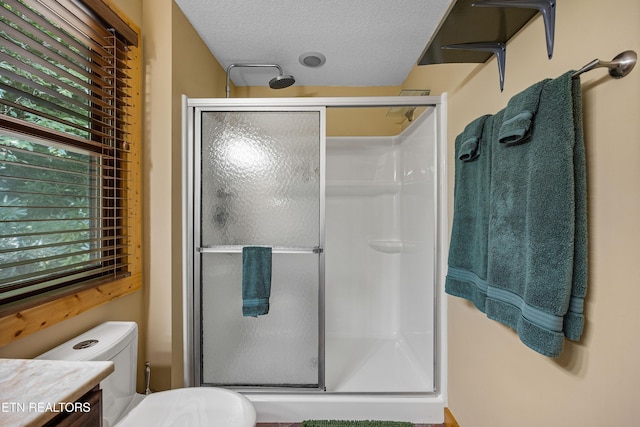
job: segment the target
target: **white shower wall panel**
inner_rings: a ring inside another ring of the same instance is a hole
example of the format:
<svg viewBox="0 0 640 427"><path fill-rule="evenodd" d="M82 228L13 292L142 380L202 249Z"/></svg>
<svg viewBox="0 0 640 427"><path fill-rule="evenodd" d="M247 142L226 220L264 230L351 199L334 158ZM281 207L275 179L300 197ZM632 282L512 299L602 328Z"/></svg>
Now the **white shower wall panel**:
<svg viewBox="0 0 640 427"><path fill-rule="evenodd" d="M325 257L326 333L330 336L369 338L391 337L395 332L399 321L398 305L391 302L397 299L397 288L400 271L400 259L374 250L369 246L371 241L396 239L400 231L398 204L400 187L399 174L399 157L392 138L375 137L371 138L327 138L327 179Z"/></svg>
<svg viewBox="0 0 640 427"><path fill-rule="evenodd" d="M393 226L389 226L386 220L392 217L392 212L384 212L384 202L368 197L341 197L337 200L328 196L326 207L326 219L327 227L325 249L325 283L326 307L325 326L327 334L343 336L372 338L393 335L398 326L399 318L398 305L391 302L397 299L397 287L400 270L400 259L371 249L367 237L378 235L383 228L388 228L391 234ZM393 206L393 202L386 202L386 207ZM389 200L392 196L377 196Z"/></svg>
<svg viewBox="0 0 640 427"><path fill-rule="evenodd" d="M401 194L401 219L402 227L401 238L405 246L402 256L401 303L401 329L406 343L418 360L421 366L433 366L435 354L433 350L435 345L433 329L424 326L435 324L434 300L435 296L437 244L436 239L436 177L437 145L429 142L437 141L435 115L432 111L427 111L419 119L421 125L409 127L401 136L402 189Z"/></svg>
<svg viewBox="0 0 640 427"><path fill-rule="evenodd" d="M400 157L398 152L394 149L395 137L328 137L326 141L327 159L327 181L331 184L344 181L351 183L368 182L380 183L398 178Z"/></svg>
<svg viewBox="0 0 640 427"><path fill-rule="evenodd" d="M344 392L424 392L433 390L434 342L434 299L435 217L434 186L435 160L432 130L426 128L435 125L422 118L422 126L412 126L401 135L394 137L348 137L327 139L326 245L325 268L326 381L327 391Z"/></svg>

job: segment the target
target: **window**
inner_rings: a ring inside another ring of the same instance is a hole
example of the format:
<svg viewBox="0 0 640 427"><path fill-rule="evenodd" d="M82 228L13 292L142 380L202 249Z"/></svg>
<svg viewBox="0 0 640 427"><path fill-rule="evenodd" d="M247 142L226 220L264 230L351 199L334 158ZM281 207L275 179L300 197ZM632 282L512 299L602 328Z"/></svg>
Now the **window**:
<svg viewBox="0 0 640 427"><path fill-rule="evenodd" d="M135 117L132 81L133 58L137 53L137 34L100 0L52 0L44 2L29 0L0 0L0 306L40 295L63 295L65 289L75 290L126 278L132 274L131 261L136 229L132 219L132 197L136 147L132 151Z"/></svg>

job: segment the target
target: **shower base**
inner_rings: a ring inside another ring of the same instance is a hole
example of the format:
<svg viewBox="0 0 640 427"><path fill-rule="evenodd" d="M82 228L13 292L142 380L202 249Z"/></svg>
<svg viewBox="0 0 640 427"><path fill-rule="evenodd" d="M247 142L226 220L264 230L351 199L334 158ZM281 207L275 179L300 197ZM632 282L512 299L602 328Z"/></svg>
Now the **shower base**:
<svg viewBox="0 0 640 427"><path fill-rule="evenodd" d="M433 391L433 380L423 369L419 359L413 352L404 338L364 338L326 336L326 391L339 393L352 392L386 392L421 393Z"/></svg>
<svg viewBox="0 0 640 427"><path fill-rule="evenodd" d="M295 423L287 422L285 423L258 423L257 422L256 427L301 427L301 423ZM446 425L444 424L414 424L414 427L446 427Z"/></svg>
<svg viewBox="0 0 640 427"><path fill-rule="evenodd" d="M308 419L373 419L407 421L419 424L437 424L443 422L443 412L446 403L442 395L434 391L434 380L420 367L424 365L408 343L429 338L424 336L416 337L399 335L394 337L376 338L360 338L327 334L326 339L326 391L257 393L243 392L255 406L259 422L290 422Z"/></svg>
<svg viewBox="0 0 640 427"><path fill-rule="evenodd" d="M324 393L320 392L303 394L259 394L243 393L254 405L257 415L257 422L268 423L300 422L307 419L384 420L390 420L412 422L418 424L438 424L444 422L444 410L446 403L442 395L375 395Z"/></svg>

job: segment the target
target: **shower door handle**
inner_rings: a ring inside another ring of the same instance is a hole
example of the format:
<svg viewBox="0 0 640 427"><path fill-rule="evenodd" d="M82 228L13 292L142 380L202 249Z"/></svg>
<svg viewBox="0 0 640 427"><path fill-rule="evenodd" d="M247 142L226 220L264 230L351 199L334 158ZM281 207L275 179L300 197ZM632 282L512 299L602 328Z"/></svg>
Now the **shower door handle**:
<svg viewBox="0 0 640 427"><path fill-rule="evenodd" d="M301 254L312 253L319 254L324 252L324 249L318 246L308 248L304 247L286 247L272 246L272 253L279 254ZM198 247L196 250L201 253L241 253L244 246L238 245L218 245L214 246L208 246ZM260 247L264 245L256 245Z"/></svg>

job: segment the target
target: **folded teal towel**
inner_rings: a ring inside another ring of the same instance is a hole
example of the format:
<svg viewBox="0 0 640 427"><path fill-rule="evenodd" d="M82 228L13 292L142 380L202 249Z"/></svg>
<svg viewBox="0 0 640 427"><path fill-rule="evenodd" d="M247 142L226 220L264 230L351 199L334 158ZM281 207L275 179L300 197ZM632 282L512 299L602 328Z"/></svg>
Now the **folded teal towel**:
<svg viewBox="0 0 640 427"><path fill-rule="evenodd" d="M582 308L586 290L587 264L586 241L586 183L579 80L572 79L570 71L557 79L544 81L535 86L541 86L540 100L530 131L530 142L521 145L494 144L492 148L490 207L486 315L515 329L524 343L540 353L552 357L558 357L563 349L564 337L575 340L580 338L584 321Z"/></svg>
<svg viewBox="0 0 640 427"><path fill-rule="evenodd" d="M485 115L478 118L467 125L460 136L460 142L456 144L456 153L458 159L466 162L475 160L479 156L481 151L480 148L484 122L489 115Z"/></svg>
<svg viewBox="0 0 640 427"><path fill-rule="evenodd" d="M269 301L271 289L272 255L272 251L270 247L243 247L242 293L243 301L243 316L253 316L266 315L269 311Z"/></svg>
<svg viewBox="0 0 640 427"><path fill-rule="evenodd" d="M531 129L534 117L538 108L541 91L548 78L528 88L510 99L505 109L502 124L499 131L498 137L499 143L512 144L518 144L526 142L531 134Z"/></svg>
<svg viewBox="0 0 640 427"><path fill-rule="evenodd" d="M455 140L455 167L454 212L449 250L448 269L445 285L446 292L452 295L468 299L478 308L484 312L487 284L487 266L490 182L491 140L494 124L493 116L486 115L472 121ZM476 156L474 161L466 161L464 143L471 137L476 137L478 141L478 151L482 150L482 156Z"/></svg>

